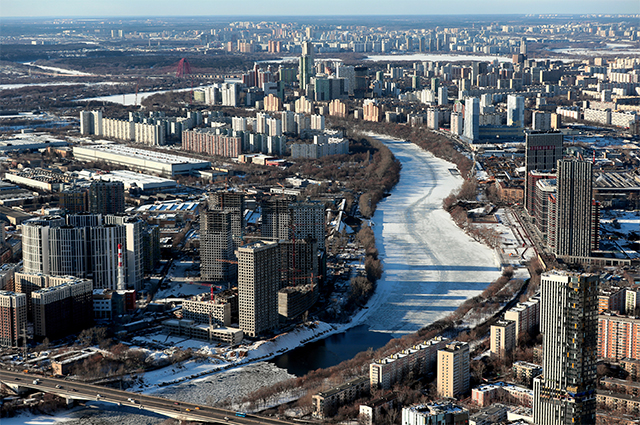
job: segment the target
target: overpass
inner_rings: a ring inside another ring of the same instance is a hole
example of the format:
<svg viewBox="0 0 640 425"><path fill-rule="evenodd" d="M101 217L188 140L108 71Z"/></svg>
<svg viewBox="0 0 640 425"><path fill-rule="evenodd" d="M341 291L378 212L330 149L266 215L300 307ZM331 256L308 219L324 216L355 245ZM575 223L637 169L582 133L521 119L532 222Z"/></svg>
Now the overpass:
<svg viewBox="0 0 640 425"><path fill-rule="evenodd" d="M31 389L54 394L66 399L69 404L74 400L94 400L142 409L180 420L219 424L255 424L274 425L291 424L292 422L249 414L243 417L236 416L236 412L197 404L177 401L78 382L23 373L0 370L0 381L17 392L27 389Z"/></svg>

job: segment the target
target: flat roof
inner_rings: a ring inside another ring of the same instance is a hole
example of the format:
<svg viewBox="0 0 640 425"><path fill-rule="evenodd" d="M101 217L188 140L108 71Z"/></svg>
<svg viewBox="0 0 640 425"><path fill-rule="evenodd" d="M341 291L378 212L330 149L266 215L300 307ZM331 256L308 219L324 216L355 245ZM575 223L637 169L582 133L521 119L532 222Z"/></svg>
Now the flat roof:
<svg viewBox="0 0 640 425"><path fill-rule="evenodd" d="M84 145L74 147L74 151L77 149L83 149L95 151L97 153L103 152L113 154L145 160L168 164L185 164L183 163L199 164L204 163L209 164L209 162L187 157L142 149L111 143L100 143L102 144Z"/></svg>

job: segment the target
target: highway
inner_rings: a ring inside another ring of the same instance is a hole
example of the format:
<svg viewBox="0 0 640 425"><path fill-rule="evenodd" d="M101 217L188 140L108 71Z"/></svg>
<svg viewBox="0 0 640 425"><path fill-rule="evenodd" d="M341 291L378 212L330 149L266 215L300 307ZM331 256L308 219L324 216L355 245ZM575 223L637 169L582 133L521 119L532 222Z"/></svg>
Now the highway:
<svg viewBox="0 0 640 425"><path fill-rule="evenodd" d="M68 399L93 400L114 403L147 410L181 420L195 421L218 424L264 424L271 425L289 424L293 422L247 414L245 418L236 416L236 412L197 404L182 402L109 388L56 378L43 377L36 375L0 370L0 382L13 387L20 386L54 394ZM35 379L39 382L34 384Z"/></svg>

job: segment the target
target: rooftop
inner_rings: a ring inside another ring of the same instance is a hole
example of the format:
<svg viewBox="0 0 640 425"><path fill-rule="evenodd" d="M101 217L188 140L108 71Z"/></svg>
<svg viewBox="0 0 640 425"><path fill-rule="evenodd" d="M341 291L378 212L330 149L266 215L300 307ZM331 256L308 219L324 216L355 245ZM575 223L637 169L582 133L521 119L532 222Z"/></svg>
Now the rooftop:
<svg viewBox="0 0 640 425"><path fill-rule="evenodd" d="M135 148L113 143L105 142L105 143L90 145L84 145L76 147L73 149L86 149L95 151L98 153L102 152L130 157L140 159L168 164L203 163L208 161L204 161L192 158L165 153Z"/></svg>

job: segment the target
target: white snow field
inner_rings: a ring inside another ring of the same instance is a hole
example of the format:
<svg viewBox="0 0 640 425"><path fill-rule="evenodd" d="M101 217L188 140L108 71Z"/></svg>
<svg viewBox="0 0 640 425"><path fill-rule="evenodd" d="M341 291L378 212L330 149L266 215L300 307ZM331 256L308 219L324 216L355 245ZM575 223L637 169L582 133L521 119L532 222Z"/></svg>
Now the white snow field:
<svg viewBox="0 0 640 425"><path fill-rule="evenodd" d="M372 331L392 333L395 337L414 332L454 311L465 300L482 292L490 282L500 276L499 263L492 249L475 241L454 224L448 213L442 209L442 200L462 184L463 180L456 171L455 165L438 158L414 144L379 135L370 135L385 143L402 165L400 181L392 191L390 196L381 201L372 220L377 245L384 267L383 277L378 281L376 292L367 306L355 319L369 326Z"/></svg>

